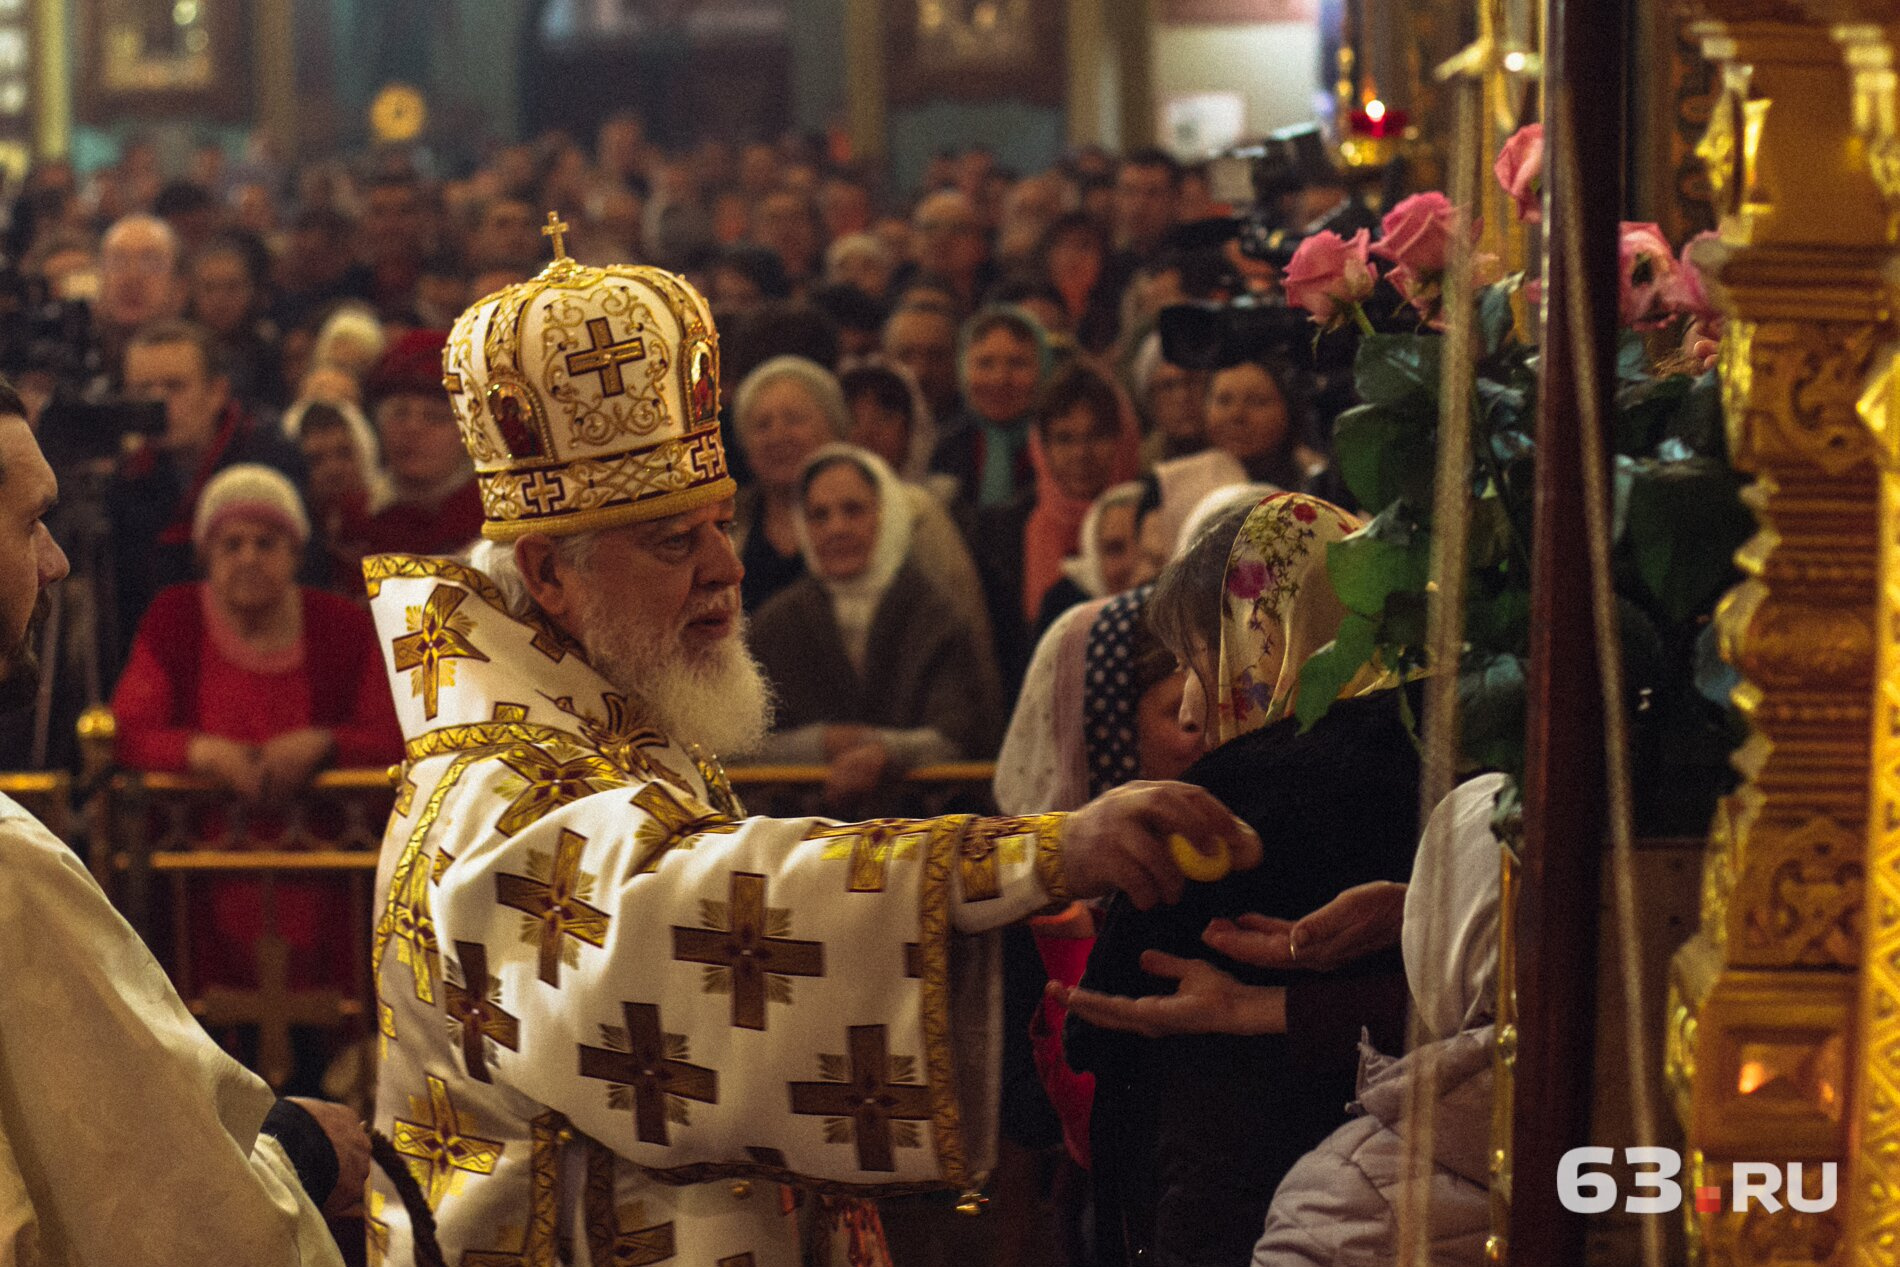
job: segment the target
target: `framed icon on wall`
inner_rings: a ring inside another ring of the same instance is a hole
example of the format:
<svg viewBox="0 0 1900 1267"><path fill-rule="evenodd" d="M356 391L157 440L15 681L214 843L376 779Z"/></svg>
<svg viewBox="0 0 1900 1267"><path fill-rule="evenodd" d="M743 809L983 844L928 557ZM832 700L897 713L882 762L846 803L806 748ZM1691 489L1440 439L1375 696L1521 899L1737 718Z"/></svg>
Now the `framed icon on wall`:
<svg viewBox="0 0 1900 1267"><path fill-rule="evenodd" d="M1061 105L1065 101L1067 73L1065 5L1044 0L891 0L886 6L889 73L886 87L893 103L914 105L933 99L980 100L1014 99L1042 105Z"/></svg>
<svg viewBox="0 0 1900 1267"><path fill-rule="evenodd" d="M81 117L91 123L109 123L128 116L185 115L239 123L250 116L250 63L244 7L238 0L79 0L82 62L77 106Z"/></svg>

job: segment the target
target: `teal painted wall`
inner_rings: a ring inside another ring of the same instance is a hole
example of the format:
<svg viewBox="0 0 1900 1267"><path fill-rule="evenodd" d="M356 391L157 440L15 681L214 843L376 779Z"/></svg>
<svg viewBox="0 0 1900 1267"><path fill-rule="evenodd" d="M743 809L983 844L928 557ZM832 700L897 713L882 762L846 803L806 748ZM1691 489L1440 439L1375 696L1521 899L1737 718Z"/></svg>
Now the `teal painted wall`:
<svg viewBox="0 0 1900 1267"><path fill-rule="evenodd" d="M845 0L788 0L788 36L791 55L793 105L796 125L800 130L821 130L847 113L848 62L843 38L846 8Z"/></svg>
<svg viewBox="0 0 1900 1267"><path fill-rule="evenodd" d="M1060 109L1017 102L977 103L939 101L915 108L892 109L888 124L891 170L894 191L907 195L916 191L929 158L938 148L983 143L995 151L1001 164L1027 173L1054 163L1065 150L1065 113Z"/></svg>

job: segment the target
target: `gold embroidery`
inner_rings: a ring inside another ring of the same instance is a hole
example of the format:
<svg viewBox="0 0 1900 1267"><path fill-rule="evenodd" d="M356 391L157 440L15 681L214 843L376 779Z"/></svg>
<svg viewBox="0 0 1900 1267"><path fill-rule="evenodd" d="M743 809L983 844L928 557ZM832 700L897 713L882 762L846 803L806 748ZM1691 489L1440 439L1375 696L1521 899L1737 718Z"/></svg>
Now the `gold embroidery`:
<svg viewBox="0 0 1900 1267"><path fill-rule="evenodd" d="M1036 818L1036 852L1034 864L1036 878L1052 904L1070 901L1062 859L1063 834L1066 823L1066 815L1050 814Z"/></svg>
<svg viewBox="0 0 1900 1267"><path fill-rule="evenodd" d="M723 767L716 758L708 755L696 745L690 745L688 749L689 755L704 782L712 805L720 812L734 819L743 819L746 814L740 799L735 792Z"/></svg>
<svg viewBox="0 0 1900 1267"><path fill-rule="evenodd" d="M566 743L545 746L523 745L509 750L499 760L521 778L498 781L496 792L514 798L498 820L496 830L505 837L513 835L558 808L592 794L626 786L628 781L619 767L602 756L586 753Z"/></svg>
<svg viewBox="0 0 1900 1267"><path fill-rule="evenodd" d="M932 1102L932 1136L944 1182L957 1189L969 1186L970 1176L961 1138L955 1055L950 1040L949 946L952 866L962 828L968 819L946 823L946 830L933 835L924 862L919 894L920 937L917 958L921 971L922 1002L920 1013L928 1085Z"/></svg>
<svg viewBox="0 0 1900 1267"><path fill-rule="evenodd" d="M571 653L579 653L577 644L535 608L524 616L511 611L501 591L486 574L451 559L400 554L384 554L367 557L363 563L368 596L373 599L379 596L382 582L388 579L438 578L450 581L469 590L496 611L533 631L535 635L531 645L552 662L558 663Z"/></svg>
<svg viewBox="0 0 1900 1267"><path fill-rule="evenodd" d="M978 819L965 831L959 857L961 896L964 903L996 899L1001 893L999 866L1020 866L1027 858L1031 838L1040 839L1046 816L1039 817L993 818Z"/></svg>
<svg viewBox="0 0 1900 1267"><path fill-rule="evenodd" d="M495 721L446 726L425 732L405 745L405 758L411 766L431 757L479 750L488 751L502 748L511 744L546 745L577 742L578 737L568 731L518 720Z"/></svg>
<svg viewBox="0 0 1900 1267"><path fill-rule="evenodd" d="M519 1020L500 1006L500 982L488 973L486 948L478 942L457 941L455 969L446 983L446 1010L452 1035L458 1030L466 1070L471 1077L486 1084L493 1081L488 1069L487 1045L490 1041L511 1051L519 1051Z"/></svg>
<svg viewBox="0 0 1900 1267"><path fill-rule="evenodd" d="M662 777L678 782L677 777L645 756L645 749L667 747L667 740L661 733L636 722L626 697L612 692L603 692L601 698L606 711L606 718L598 718L577 708L571 697L544 697L562 712L576 719L586 743L629 776Z"/></svg>
<svg viewBox="0 0 1900 1267"><path fill-rule="evenodd" d="M691 849L700 837L710 834L730 834L738 830L738 824L729 821L694 798L685 798L665 785L655 782L642 787L632 798L633 805L649 816L635 831L636 860L631 875L654 873L666 854L676 848Z"/></svg>
<svg viewBox="0 0 1900 1267"><path fill-rule="evenodd" d="M637 1200L615 1210L615 1155L591 1139L587 1143L586 1172L583 1206L590 1261L603 1267L647 1267L673 1257L676 1252L674 1222L646 1225L645 1205Z"/></svg>
<svg viewBox="0 0 1900 1267"><path fill-rule="evenodd" d="M825 974L824 946L819 942L790 940L790 911L766 906L767 879L764 875L736 872L730 876L728 902L702 902L704 929L672 927L673 960L706 965L704 990L709 993L731 993L731 1024L737 1028L767 1029L767 1002L792 1003L792 976L821 977Z"/></svg>
<svg viewBox="0 0 1900 1267"><path fill-rule="evenodd" d="M410 1166L432 1209L437 1207L445 1196L459 1191L465 1174L492 1175L506 1146L501 1142L464 1133L463 1125L451 1101L445 1081L433 1075L426 1075L428 1095L410 1097L411 1110L419 1120L394 1119L392 1138L396 1151L411 1159Z"/></svg>
<svg viewBox="0 0 1900 1267"><path fill-rule="evenodd" d="M384 908L372 937L372 977L377 989L379 1028L385 1039L395 1037L393 1010L383 997L382 967L390 940L398 941L398 960L411 968L417 997L423 1003L434 1003L432 977L437 965L437 952L426 884L418 864L426 838L441 811L442 803L482 752L473 750L454 759L437 785L392 872Z"/></svg>
<svg viewBox="0 0 1900 1267"><path fill-rule="evenodd" d="M533 1118L530 1173L529 1222L526 1230L503 1234L502 1241L520 1244L519 1251L465 1251L458 1267L559 1267L564 1258L559 1251L558 1221L560 1206L560 1144L571 1131L561 1114L550 1112Z"/></svg>
<svg viewBox="0 0 1900 1267"><path fill-rule="evenodd" d="M907 1081L915 1075L915 1058L889 1055L886 1025L868 1025L847 1027L848 1056L820 1055L821 1082L789 1082L792 1114L824 1117L824 1138L827 1143L855 1143L859 1170L888 1172L896 1170L893 1148L921 1148L917 1123L932 1119L932 1099L929 1087Z"/></svg>
<svg viewBox="0 0 1900 1267"><path fill-rule="evenodd" d="M884 892L890 861L914 858L918 844L940 828L940 820L883 819L853 824L814 825L804 836L805 841L835 841L824 848L821 857L827 860L850 858L847 892Z"/></svg>
<svg viewBox="0 0 1900 1267"><path fill-rule="evenodd" d="M540 467L516 467L477 475L485 516L484 535L493 540L510 540L544 529L549 520L558 520L566 530L576 531L623 522L627 510L638 506L643 519L659 518L732 496L733 489L716 429L706 429L634 450L597 456L577 457ZM543 477L557 477L552 488Z"/></svg>
<svg viewBox="0 0 1900 1267"><path fill-rule="evenodd" d="M366 1247L368 1267L383 1267L389 1250L390 1229L382 1217L387 1199L381 1191L371 1190L367 1197L366 1232Z"/></svg>
<svg viewBox="0 0 1900 1267"><path fill-rule="evenodd" d="M529 877L503 873L496 875L498 903L522 911L521 940L539 946L539 977L547 984L559 988L561 963L578 968L580 942L603 948L611 916L587 902L596 877L579 869L586 837L563 828L554 858L543 851L531 851L528 858Z"/></svg>
<svg viewBox="0 0 1900 1267"><path fill-rule="evenodd" d="M604 1047L579 1046L580 1076L609 1082L609 1107L633 1112L637 1137L642 1143L669 1144L669 1123L691 1125L687 1100L717 1104L717 1070L688 1063L690 1054L685 1035L662 1033L659 1009L655 1004L622 1003L624 1026L600 1026Z"/></svg>
<svg viewBox="0 0 1900 1267"><path fill-rule="evenodd" d="M454 661L462 658L485 663L490 658L474 646L468 636L474 628L471 618L457 611L469 596L468 591L438 583L422 607L406 609L406 625L411 632L393 640L396 672L411 671L412 694L424 698L425 718L432 720L438 715L440 685L455 685Z"/></svg>

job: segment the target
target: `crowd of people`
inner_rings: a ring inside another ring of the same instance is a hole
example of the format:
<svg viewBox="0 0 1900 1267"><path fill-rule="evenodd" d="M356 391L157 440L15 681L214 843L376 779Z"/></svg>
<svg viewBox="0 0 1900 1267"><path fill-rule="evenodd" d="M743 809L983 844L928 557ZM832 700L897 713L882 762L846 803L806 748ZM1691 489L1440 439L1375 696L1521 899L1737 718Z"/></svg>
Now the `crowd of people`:
<svg viewBox="0 0 1900 1267"><path fill-rule="evenodd" d="M827 810L861 817L904 770L945 760L998 758L996 801L1009 815L1069 810L1132 780L1182 778L1206 788L1270 843L1265 865L1162 910L1116 897L1099 923L1078 907L1005 937L1004 1188L1001 1262L1216 1264L1379 1261L1393 1236L1399 1106L1413 1080L1446 1097L1475 1095L1495 988L1495 874L1474 866L1496 780L1467 783L1419 860L1418 761L1406 723L1417 689L1367 669L1322 723L1303 734L1288 714L1302 664L1336 635L1344 610L1325 579L1324 546L1360 525L1328 464L1331 388L1301 358L1262 348L1212 371L1169 362L1156 319L1172 303L1277 298L1275 271L1184 227L1217 215L1205 175L1158 150L1075 153L1043 172L1009 173L981 146L940 156L916 193L898 199L803 139L666 152L625 115L603 125L591 150L563 135L497 150L478 170L441 180L399 151L281 171L199 151L185 176L165 177L148 145L85 177L57 163L31 173L6 231L21 329L84 333L0 341L0 363L61 470L73 538L90 541L47 650L64 694L109 693L125 766L199 773L257 805L297 792L323 767L388 765L403 756L360 569L368 554L458 554L479 535L485 510L442 375L447 328L469 303L540 271L554 237L580 263L653 263L682 273L710 299L720 336L722 420L739 489L732 528L751 643L778 700L776 726L754 759L824 766ZM1483 1219L1484 1140L1441 1134L1433 1234L1465 1260ZM333 912L316 890L278 896L297 980L339 983ZM246 961L257 932L244 886L225 881L200 932L201 980ZM1447 1059L1398 1062L1407 998L1431 1001L1427 1030ZM1299 195L1289 222L1317 226L1353 204L1342 184L1321 179ZM906 1244L904 1211L887 1218L898 1267L946 1253L936 1223ZM38 728L49 763L65 760L59 699ZM125 428L104 446L71 435L83 426Z"/></svg>

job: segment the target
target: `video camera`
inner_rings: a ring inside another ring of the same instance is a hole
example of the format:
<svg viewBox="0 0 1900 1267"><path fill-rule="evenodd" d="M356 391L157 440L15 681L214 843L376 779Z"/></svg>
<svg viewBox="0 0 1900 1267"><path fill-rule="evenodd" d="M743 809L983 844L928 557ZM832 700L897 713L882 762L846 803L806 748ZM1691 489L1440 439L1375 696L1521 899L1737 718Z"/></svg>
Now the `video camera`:
<svg viewBox="0 0 1900 1267"><path fill-rule="evenodd" d="M1256 144L1235 148L1215 160L1215 184L1221 186L1223 168L1235 202L1250 202L1242 214L1181 226L1169 241L1187 250L1219 249L1234 241L1243 255L1284 271L1302 242L1312 233L1330 230L1349 238L1361 228L1377 229L1378 219L1357 197L1346 196L1319 222L1301 222L1299 195L1311 189L1350 189L1351 181L1334 164L1326 137L1317 124L1305 124L1278 130ZM1166 307L1158 316L1164 359L1189 369L1214 370L1265 355L1321 375L1349 365L1357 342L1348 336L1319 336L1305 311L1287 307L1283 302L1244 294L1226 304L1194 303Z"/></svg>

